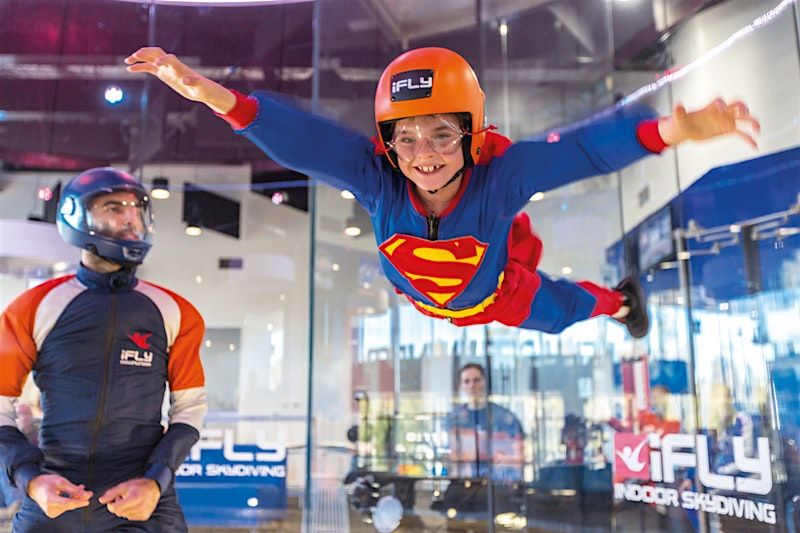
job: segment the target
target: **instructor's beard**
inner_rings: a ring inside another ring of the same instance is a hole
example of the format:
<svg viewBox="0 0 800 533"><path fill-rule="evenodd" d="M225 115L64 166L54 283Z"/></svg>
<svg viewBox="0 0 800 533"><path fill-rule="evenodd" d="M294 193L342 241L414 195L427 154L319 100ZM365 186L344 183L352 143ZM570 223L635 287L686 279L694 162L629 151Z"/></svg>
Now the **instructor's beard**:
<svg viewBox="0 0 800 533"><path fill-rule="evenodd" d="M122 266L106 259L88 250L82 250L81 259L81 263L86 267L91 270L101 274L105 274L118 271L122 268Z"/></svg>

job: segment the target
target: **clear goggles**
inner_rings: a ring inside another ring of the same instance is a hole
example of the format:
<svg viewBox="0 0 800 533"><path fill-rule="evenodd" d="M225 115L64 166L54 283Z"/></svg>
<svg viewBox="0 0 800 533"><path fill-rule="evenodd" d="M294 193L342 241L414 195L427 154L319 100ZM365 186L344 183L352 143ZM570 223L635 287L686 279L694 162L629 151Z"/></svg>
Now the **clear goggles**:
<svg viewBox="0 0 800 533"><path fill-rule="evenodd" d="M405 162L411 162L419 155L432 151L443 156L449 156L461 150L463 136L469 134L461 128L453 117L446 115L427 115L403 120L397 122L392 138L387 144L397 155L397 157Z"/></svg>
<svg viewBox="0 0 800 533"><path fill-rule="evenodd" d="M107 237L118 239L145 242L150 242L153 231L153 219L149 197L130 191L119 191L78 200L84 204L80 210L84 215L83 220L78 220L78 227L82 226L85 231Z"/></svg>

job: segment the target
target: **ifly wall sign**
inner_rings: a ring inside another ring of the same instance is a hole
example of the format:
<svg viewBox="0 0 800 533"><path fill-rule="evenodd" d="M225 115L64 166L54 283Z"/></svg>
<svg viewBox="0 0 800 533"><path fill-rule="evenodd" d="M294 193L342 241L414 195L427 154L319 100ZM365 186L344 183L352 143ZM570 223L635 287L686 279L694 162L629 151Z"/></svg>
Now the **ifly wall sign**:
<svg viewBox="0 0 800 533"><path fill-rule="evenodd" d="M776 523L775 504L750 499L769 494L773 486L771 459L768 438L757 438L754 457L745 453L745 442L743 437L732 437L734 465L732 471L736 474L724 474L712 471L709 459L708 437L704 435L670 434L663 436L654 433L648 434L616 433L614 441L615 456L614 469L614 499L669 506L731 516L772 524ZM681 491L667 486L657 486L653 483L673 484L681 479L687 469L695 469L698 481L708 490L703 492L688 490Z"/></svg>
<svg viewBox="0 0 800 533"><path fill-rule="evenodd" d="M183 509L190 525L206 525L253 526L270 520L282 518L287 508L287 446L270 444L263 433L257 435L255 444L236 444L234 429L204 428L199 441L194 445L186 462L181 465L176 473L176 486Z"/></svg>

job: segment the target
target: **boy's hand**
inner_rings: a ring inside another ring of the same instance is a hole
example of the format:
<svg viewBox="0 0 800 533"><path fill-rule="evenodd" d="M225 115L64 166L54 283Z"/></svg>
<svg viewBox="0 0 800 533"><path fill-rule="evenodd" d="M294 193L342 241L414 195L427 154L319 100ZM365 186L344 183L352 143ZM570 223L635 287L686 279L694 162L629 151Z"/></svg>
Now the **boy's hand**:
<svg viewBox="0 0 800 533"><path fill-rule="evenodd" d="M703 140L729 134L735 134L754 148L758 148L754 136L742 129L743 125L748 124L754 135L760 133L760 122L750 114L748 107L742 101L735 101L729 104L718 98L702 109L688 113L683 105L675 105L672 117L664 117L659 120L658 128L663 140L669 145L674 145L686 140Z"/></svg>
<svg viewBox="0 0 800 533"><path fill-rule="evenodd" d="M167 54L159 47L145 47L138 50L125 59L128 72L144 72L155 76L185 98L205 104L217 113L226 114L234 107L236 100L234 95L227 89L221 85L199 74L184 64L174 54Z"/></svg>
<svg viewBox="0 0 800 533"><path fill-rule="evenodd" d="M92 491L86 491L83 485L75 485L62 476L54 474L42 474L32 479L29 483L27 489L28 496L35 501L49 518L55 518L68 511L88 506Z"/></svg>

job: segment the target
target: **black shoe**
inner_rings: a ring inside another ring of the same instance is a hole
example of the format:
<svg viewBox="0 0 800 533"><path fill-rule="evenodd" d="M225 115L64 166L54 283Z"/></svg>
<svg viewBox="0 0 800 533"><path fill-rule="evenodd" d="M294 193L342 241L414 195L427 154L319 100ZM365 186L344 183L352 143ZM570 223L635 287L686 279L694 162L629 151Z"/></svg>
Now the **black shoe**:
<svg viewBox="0 0 800 533"><path fill-rule="evenodd" d="M626 298L624 305L628 306L630 310L627 316L617 320L624 324L631 336L637 339L642 338L649 332L649 319L647 314L646 301L642 288L638 281L635 277L626 277L613 289L622 293Z"/></svg>

